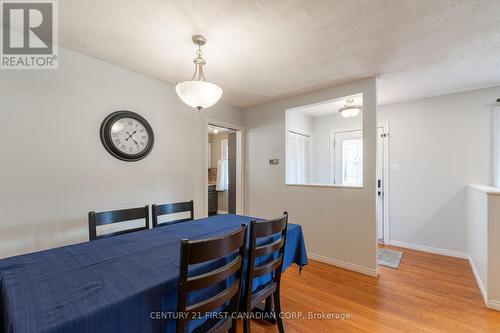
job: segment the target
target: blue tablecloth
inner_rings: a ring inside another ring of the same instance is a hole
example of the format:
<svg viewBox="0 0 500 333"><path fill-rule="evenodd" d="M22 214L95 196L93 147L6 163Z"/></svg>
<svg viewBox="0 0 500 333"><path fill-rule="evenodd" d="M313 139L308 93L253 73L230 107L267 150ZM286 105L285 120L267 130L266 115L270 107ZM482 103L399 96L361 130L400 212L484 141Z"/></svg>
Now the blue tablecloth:
<svg viewBox="0 0 500 333"><path fill-rule="evenodd" d="M0 326L6 332L121 332L170 332L176 321L151 319L151 311L175 311L177 303L180 239L197 239L221 235L237 228L242 223L249 223L253 218L239 215L221 215L207 218L70 246L13 257L0 260ZM295 263L302 266L307 264L307 255L300 225L289 224L283 270Z"/></svg>

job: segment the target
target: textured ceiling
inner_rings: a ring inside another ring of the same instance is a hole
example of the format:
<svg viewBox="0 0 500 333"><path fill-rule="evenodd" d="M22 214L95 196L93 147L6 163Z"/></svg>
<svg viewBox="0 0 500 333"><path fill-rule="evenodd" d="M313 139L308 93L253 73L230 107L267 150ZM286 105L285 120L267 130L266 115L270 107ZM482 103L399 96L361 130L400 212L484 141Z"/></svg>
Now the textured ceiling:
<svg viewBox="0 0 500 333"><path fill-rule="evenodd" d="M500 84L500 0L281 0L277 1L221 0L190 1L144 0L59 0L59 23L60 45L170 83L176 83L190 78L193 70L192 61L195 49L190 39L191 34L200 33L208 37L205 53L207 79L218 83L224 90L223 100L236 106L246 107L374 75L379 75L379 103L384 104Z"/></svg>

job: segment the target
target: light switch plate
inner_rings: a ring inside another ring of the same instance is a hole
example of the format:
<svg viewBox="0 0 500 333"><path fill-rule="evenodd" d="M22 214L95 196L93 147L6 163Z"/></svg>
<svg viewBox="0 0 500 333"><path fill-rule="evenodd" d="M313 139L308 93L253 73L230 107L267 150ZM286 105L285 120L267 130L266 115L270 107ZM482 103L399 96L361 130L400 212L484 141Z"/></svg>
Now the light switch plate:
<svg viewBox="0 0 500 333"><path fill-rule="evenodd" d="M399 163L397 162L392 162L391 165L391 171L395 172L399 171L400 167Z"/></svg>

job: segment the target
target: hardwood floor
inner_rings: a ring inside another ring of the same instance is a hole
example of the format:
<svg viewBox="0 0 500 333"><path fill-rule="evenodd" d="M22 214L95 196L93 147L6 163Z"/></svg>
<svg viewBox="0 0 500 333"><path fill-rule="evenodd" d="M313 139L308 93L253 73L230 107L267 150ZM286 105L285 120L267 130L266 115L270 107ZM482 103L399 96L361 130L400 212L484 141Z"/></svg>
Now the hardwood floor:
<svg viewBox="0 0 500 333"><path fill-rule="evenodd" d="M350 318L345 320L323 319L285 319L287 333L302 332L420 332L500 332L500 312L485 308L479 289L467 260L454 258L394 247L387 246L386 248L401 250L405 253L398 270L380 266L380 277L377 279L311 260L300 276L296 267L292 267L284 274L282 284L282 306L284 311L302 313L307 316L308 312L319 313L342 313L349 314ZM252 320L252 333L277 332L276 327L257 320Z"/></svg>

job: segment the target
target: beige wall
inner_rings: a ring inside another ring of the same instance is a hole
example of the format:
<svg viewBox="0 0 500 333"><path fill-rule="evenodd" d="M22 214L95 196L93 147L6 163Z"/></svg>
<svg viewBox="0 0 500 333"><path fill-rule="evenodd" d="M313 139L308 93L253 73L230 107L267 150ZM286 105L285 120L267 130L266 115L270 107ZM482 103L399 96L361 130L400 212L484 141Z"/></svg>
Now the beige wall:
<svg viewBox="0 0 500 333"><path fill-rule="evenodd" d="M195 214L199 218L204 208L203 200L206 192L204 154L206 117L241 125L243 120L242 111L221 102L199 113L181 102L170 85L77 53L60 48L60 68L56 70L16 71L2 71L0 78L1 117L4 124L0 133L0 148L0 257L4 257L88 240L87 213L92 210L101 211L191 199L195 200ZM99 125L109 113L122 109L132 110L144 116L154 129L155 145L150 155L142 161L131 163L118 160L106 152L99 139Z"/></svg>
<svg viewBox="0 0 500 333"><path fill-rule="evenodd" d="M290 215L290 222L301 224L304 230L308 252L318 258L372 275L377 272L376 255L375 190L376 120L376 78L367 79L314 92L254 107L244 110L244 120L246 135L246 211L248 215L268 217L274 217L286 210ZM364 187L360 189L333 187L296 186L285 185L285 109L296 107L355 94L360 92L364 93L364 112L363 117L364 139ZM280 161L279 165L269 165L268 160L277 157Z"/></svg>

